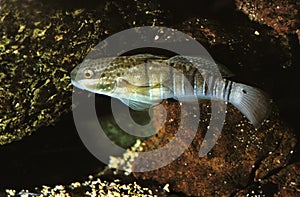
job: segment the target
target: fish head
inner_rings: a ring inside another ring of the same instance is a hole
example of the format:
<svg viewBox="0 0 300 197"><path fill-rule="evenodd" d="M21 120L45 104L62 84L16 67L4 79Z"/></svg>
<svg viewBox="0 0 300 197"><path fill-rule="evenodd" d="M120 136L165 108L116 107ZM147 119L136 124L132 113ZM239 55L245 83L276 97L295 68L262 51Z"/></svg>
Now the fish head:
<svg viewBox="0 0 300 197"><path fill-rule="evenodd" d="M116 80L117 79L115 75L120 75L117 73L113 74L114 69L113 68L112 70L110 65L106 64L109 60L107 60L103 59L102 61L96 60L87 60L83 61L80 65L76 66L71 72L71 83L76 87L80 89L86 90L93 93L102 94L110 96L115 88Z"/></svg>
<svg viewBox="0 0 300 197"><path fill-rule="evenodd" d="M71 72L71 82L75 87L95 93L109 96L117 98L128 98L133 96L131 95L143 95L150 94L148 89L155 85L160 83L162 69L161 62L157 62L154 60L161 60L157 57L148 55L137 55L135 56L125 56L91 59L86 59Z"/></svg>

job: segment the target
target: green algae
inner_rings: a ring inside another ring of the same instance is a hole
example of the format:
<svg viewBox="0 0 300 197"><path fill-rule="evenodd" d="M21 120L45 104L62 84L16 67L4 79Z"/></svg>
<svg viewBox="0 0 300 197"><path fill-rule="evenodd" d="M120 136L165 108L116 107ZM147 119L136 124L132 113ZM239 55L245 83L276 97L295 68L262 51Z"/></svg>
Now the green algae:
<svg viewBox="0 0 300 197"><path fill-rule="evenodd" d="M71 100L72 88L70 81L69 74L73 67L80 63L90 50L101 40L113 33L130 27L144 25L151 25L157 22L163 25L163 18L157 15L163 11L158 12L159 8L157 4L152 1L129 1L133 6L129 6L128 2L116 3L112 1L106 1L99 4L95 9L77 8L67 8L56 6L51 7L51 3L36 1L1 1L0 27L1 31L0 50L0 115L0 144L2 145L20 139L36 130L42 126L51 125L57 122L63 114L71 111ZM112 27L112 23L120 24Z"/></svg>

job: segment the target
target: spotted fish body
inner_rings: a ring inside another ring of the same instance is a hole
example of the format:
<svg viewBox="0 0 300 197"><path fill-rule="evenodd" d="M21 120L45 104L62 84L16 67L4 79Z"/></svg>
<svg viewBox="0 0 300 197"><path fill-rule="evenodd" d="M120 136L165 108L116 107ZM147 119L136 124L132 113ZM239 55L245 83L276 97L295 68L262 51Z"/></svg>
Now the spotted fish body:
<svg viewBox="0 0 300 197"><path fill-rule="evenodd" d="M202 99L208 99L224 101L231 103L241 111L250 121L255 127L259 127L262 121L266 118L269 108L269 101L265 93L258 89L250 86L228 80L223 78L229 77L230 73L226 70L224 66L217 65L211 61L201 57L179 56L175 56L171 58L146 54L129 56L122 56L114 58L110 58L88 59L74 69L71 74L71 80L74 86L92 92L106 95L117 98L130 107L135 110L143 110L160 103L163 99L172 98L179 100L188 100L195 97Z"/></svg>

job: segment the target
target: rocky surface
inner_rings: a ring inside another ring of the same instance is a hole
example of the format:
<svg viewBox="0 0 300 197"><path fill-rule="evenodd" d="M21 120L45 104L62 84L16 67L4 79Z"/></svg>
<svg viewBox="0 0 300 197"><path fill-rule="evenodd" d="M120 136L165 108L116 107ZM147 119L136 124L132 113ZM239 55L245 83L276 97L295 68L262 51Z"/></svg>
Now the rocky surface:
<svg viewBox="0 0 300 197"><path fill-rule="evenodd" d="M295 176L295 173L299 174L297 164L289 165L294 153L297 140L294 133L283 125L279 119L278 114L274 108L272 113L259 129L255 129L241 113L231 105L228 105L226 116L226 121L221 134L212 150L205 156L201 158L199 156L200 145L208 128L211 111L209 102L201 102L200 106L201 118L198 130L193 142L185 152L173 162L166 166L156 170L140 173L133 173L138 178L155 180L162 184L169 183L172 190L184 192L188 195L201 196L268 195L282 195L287 192L295 196L299 191L299 176ZM166 146L172 139L180 124L183 128L186 137L192 134L191 124L183 125L186 119L193 119L193 111L189 112L190 110L181 112L179 103L169 102L167 101L163 103L167 113L166 123L155 136L145 142L143 150L148 151ZM147 168L146 158L138 157L135 162L134 169ZM154 111L155 123L164 118L164 109ZM164 161L174 150L168 153L159 155L160 160ZM176 143L184 143L185 138L180 140ZM183 113L183 120L179 119L181 113ZM269 189L268 184L272 184L273 188Z"/></svg>
<svg viewBox="0 0 300 197"><path fill-rule="evenodd" d="M251 72L255 74L250 77L257 77L261 78L260 73L264 73L271 69L273 73L279 70L290 67L292 64L292 49L288 39L277 32L269 28L250 21L244 16L238 13L234 13L220 21L206 18L192 18L175 27L179 29L195 38L206 47L215 60L221 62L232 71L235 71L240 74ZM230 25L225 22L231 21Z"/></svg>
<svg viewBox="0 0 300 197"><path fill-rule="evenodd" d="M1 38L0 43L0 111L0 144L5 144L20 139L41 127L53 124L58 121L63 114L70 112L72 87L70 83L69 73L74 66L78 65L92 48L102 39L115 32L135 26L161 24L163 15L157 4L150 1L115 2L107 1L100 3L92 2L88 6L73 4L64 1L55 4L45 1L27 1L19 0L9 1L1 0L0 33Z"/></svg>
<svg viewBox="0 0 300 197"><path fill-rule="evenodd" d="M265 24L275 29L277 32L285 34L298 34L299 44L300 42L300 2L296 0L240 0L236 0L236 5L238 9L247 14L250 19L258 22L262 24Z"/></svg>
<svg viewBox="0 0 300 197"><path fill-rule="evenodd" d="M136 182L131 182L125 181L111 175L110 178L105 177L103 181L103 178L95 178L91 176L87 180L79 182L74 182L69 185L57 185L52 187L50 186L45 186L45 185L40 188L36 188L30 191L28 190L23 190L19 191L12 189L8 189L1 195L10 196L41 196L39 197L48 196L70 196L74 197L91 196L112 196L121 197L125 196L130 197L138 197L161 196L167 196L167 192L160 186L149 188L146 183L140 185Z"/></svg>

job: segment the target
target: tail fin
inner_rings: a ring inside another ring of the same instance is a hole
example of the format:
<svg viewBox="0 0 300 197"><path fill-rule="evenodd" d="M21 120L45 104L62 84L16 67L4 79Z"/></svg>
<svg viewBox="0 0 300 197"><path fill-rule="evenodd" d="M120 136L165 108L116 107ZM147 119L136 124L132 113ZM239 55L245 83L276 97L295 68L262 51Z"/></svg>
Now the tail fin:
<svg viewBox="0 0 300 197"><path fill-rule="evenodd" d="M242 114L244 114L247 118L256 128L260 127L262 121L266 118L269 113L270 109L270 100L268 96L262 91L256 88L246 85L238 83L233 82L232 87L230 94L229 102L233 104L236 108L240 110Z"/></svg>

